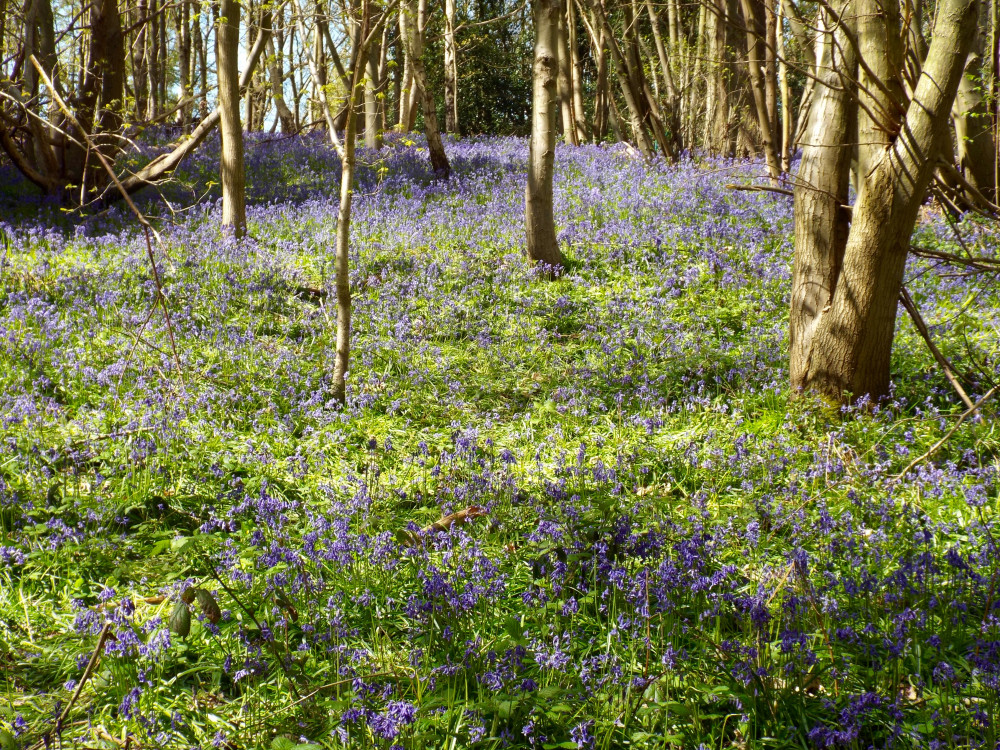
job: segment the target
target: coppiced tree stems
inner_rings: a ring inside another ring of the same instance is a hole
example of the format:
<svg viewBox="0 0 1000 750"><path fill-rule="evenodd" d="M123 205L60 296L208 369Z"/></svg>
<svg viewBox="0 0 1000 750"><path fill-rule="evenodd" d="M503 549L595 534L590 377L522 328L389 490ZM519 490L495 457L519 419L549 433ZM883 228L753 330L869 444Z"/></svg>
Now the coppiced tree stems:
<svg viewBox="0 0 1000 750"><path fill-rule="evenodd" d="M948 119L975 35L979 0L943 0L939 7L932 40L911 98L897 118L900 102L892 99L901 93L902 53L894 47L898 37L888 41L885 30L895 28L891 12L876 13L871 0L856 0L859 42L861 79L869 84L858 92L860 145L858 154L866 166L856 172L860 187L838 270L830 289L811 295L803 288L793 299L792 318L802 329L793 343L792 387L814 390L840 401L847 396L880 398L889 391L891 351L898 303L910 237L948 129ZM837 247L830 224L817 220L815 233L796 232L796 261L813 254L832 268L837 257L825 257L815 238L828 233L831 250ZM851 143L850 130L839 130L844 117L822 137L839 144ZM842 150L837 148L824 160L817 154L818 168L841 168ZM876 117L898 127L875 134L873 122ZM797 214L801 195L813 188L803 181L796 189ZM885 80L872 81L875 71L882 71ZM819 104L830 96L820 91ZM846 70L842 79L851 80Z"/></svg>

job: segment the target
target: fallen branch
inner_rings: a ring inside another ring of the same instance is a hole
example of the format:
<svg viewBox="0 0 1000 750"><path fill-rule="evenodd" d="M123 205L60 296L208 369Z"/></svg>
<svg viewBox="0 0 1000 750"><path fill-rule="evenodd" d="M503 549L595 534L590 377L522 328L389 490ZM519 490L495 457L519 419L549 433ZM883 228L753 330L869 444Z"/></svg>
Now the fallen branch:
<svg viewBox="0 0 1000 750"><path fill-rule="evenodd" d="M970 408L965 411L959 418L955 425L937 442L923 454L915 459L905 468L899 474L894 477L894 481L899 481L915 467L933 455L957 430L966 419L975 412L990 398L1000 389L1000 386L996 386L991 389L983 396Z"/></svg>
<svg viewBox="0 0 1000 750"><path fill-rule="evenodd" d="M106 622L100 632L96 647L75 690L73 695L56 721L55 730L57 735L60 733L64 722L73 707L79 698L86 683L94 671L98 663L106 641L110 634L111 622Z"/></svg>
<svg viewBox="0 0 1000 750"><path fill-rule="evenodd" d="M930 337L929 331L907 289L903 285L900 292L900 300L910 316L916 328L924 340L935 359L942 368L948 380L968 409L974 408L972 401L962 387L949 362L943 355Z"/></svg>

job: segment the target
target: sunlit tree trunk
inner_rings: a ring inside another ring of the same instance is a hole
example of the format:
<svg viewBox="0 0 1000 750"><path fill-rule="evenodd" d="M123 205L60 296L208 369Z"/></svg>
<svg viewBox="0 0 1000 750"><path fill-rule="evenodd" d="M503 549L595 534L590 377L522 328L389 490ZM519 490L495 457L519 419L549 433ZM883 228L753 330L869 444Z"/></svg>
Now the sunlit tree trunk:
<svg viewBox="0 0 1000 750"><path fill-rule="evenodd" d="M558 56L558 30L561 0L532 0L535 31L532 94L532 129L529 144L529 160L526 190L526 229L527 255L530 260L550 266L557 271L561 269L562 262L555 231L553 207L553 180L556 133Z"/></svg>
<svg viewBox="0 0 1000 750"><path fill-rule="evenodd" d="M900 38L886 31L897 27L892 10L875 4L875 0L857 0L859 49L868 70L857 77L867 85L859 97L859 121L866 117L870 123L859 123L861 153L867 167L858 173L860 188L843 254L843 260L827 303L811 311L793 301L791 319L811 316L817 319L803 321L805 337L793 343L792 387L817 391L839 401L846 396L880 398L889 392L891 355L896 313L911 234L949 127L948 119L976 32L979 0L944 0L938 6L933 38L911 101L901 110L894 90L903 62L893 47ZM851 141L849 132L833 133L830 125L829 141L841 144ZM885 130L880 136L871 131L876 118ZM843 158L839 149L829 150L831 159ZM799 183L796 188L797 195L812 187ZM797 257L809 248L796 248Z"/></svg>
<svg viewBox="0 0 1000 750"><path fill-rule="evenodd" d="M457 133L459 128L458 111L458 74L455 35L455 0L445 0L444 68L445 132Z"/></svg>
<svg viewBox="0 0 1000 750"><path fill-rule="evenodd" d="M578 145L573 108L573 90L567 26L564 8L559 14L558 35L558 75L557 84L564 142L571 145Z"/></svg>
<svg viewBox="0 0 1000 750"><path fill-rule="evenodd" d="M418 20L425 12L423 6L426 0L406 0L401 10L408 15L405 41L408 47L414 86L420 97L431 164L436 175L446 178L450 175L450 167L439 132L434 96L427 83L422 57L423 53L423 30L419 27Z"/></svg>
<svg viewBox="0 0 1000 750"><path fill-rule="evenodd" d="M272 91L272 96L281 127L282 133L293 133L296 129L295 118L293 113L288 107L284 97L283 87L284 75L273 41L269 41L267 47L267 56L268 70Z"/></svg>
<svg viewBox="0 0 1000 750"><path fill-rule="evenodd" d="M955 104L952 111L955 133L959 168L966 180L986 198L995 203L997 199L995 191L997 150L988 106L982 94L985 82L982 78L986 36L985 31L989 25L988 9L984 5L981 11L976 42L967 62L965 74L960 81Z"/></svg>
<svg viewBox="0 0 1000 750"><path fill-rule="evenodd" d="M240 117L240 93L238 64L240 13L240 5L234 0L221 0L217 47L221 146L220 171L223 197L222 226L237 237L242 237L246 232L243 134Z"/></svg>

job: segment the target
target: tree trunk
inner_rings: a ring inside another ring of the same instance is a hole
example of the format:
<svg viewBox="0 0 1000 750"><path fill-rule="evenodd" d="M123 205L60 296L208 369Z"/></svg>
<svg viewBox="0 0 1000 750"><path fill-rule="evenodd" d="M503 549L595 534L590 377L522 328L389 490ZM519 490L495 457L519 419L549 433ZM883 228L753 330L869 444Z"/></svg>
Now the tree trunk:
<svg viewBox="0 0 1000 750"><path fill-rule="evenodd" d="M238 63L240 14L240 7L236 0L221 0L217 47L221 148L220 171L223 197L222 220L223 228L231 232L238 238L244 236L246 229L243 133L240 118L240 93Z"/></svg>
<svg viewBox="0 0 1000 750"><path fill-rule="evenodd" d="M380 49L374 41L375 48L366 50L364 97L365 129L365 147L376 151L382 147L383 140L379 120L379 109L377 95L381 87L379 65Z"/></svg>
<svg viewBox="0 0 1000 750"><path fill-rule="evenodd" d="M561 9L558 27L558 75L557 84L564 142L569 145L578 145L573 107L573 90L568 37L568 32L564 10Z"/></svg>
<svg viewBox="0 0 1000 750"><path fill-rule="evenodd" d="M457 133L459 126L457 100L457 62L455 36L455 0L445 0L444 68L445 127L446 132Z"/></svg>
<svg viewBox="0 0 1000 750"><path fill-rule="evenodd" d="M790 311L790 383L796 392L808 386L811 353L815 329L824 311L828 309L842 269L850 222L850 212L843 207L848 203L848 189L853 148L848 135L856 130L857 107L853 94L844 82L856 80L856 57L843 32L822 10L818 19L821 29L818 39L817 64L818 77L803 143L802 159L796 178L794 205L795 252ZM856 27L855 18L845 18L848 24ZM846 15L842 4L839 15ZM834 44L835 28L838 32Z"/></svg>
<svg viewBox="0 0 1000 750"><path fill-rule="evenodd" d="M984 5L980 14L980 23L976 42L967 62L965 73L960 82L958 92L952 112L957 147L959 168L965 179L991 202L996 202L996 161L997 155L989 109L981 92L984 87L981 79L985 40L985 30L988 26L988 19Z"/></svg>
<svg viewBox="0 0 1000 750"><path fill-rule="evenodd" d="M764 69L765 59L763 34L765 23L764 17L765 9L763 0L742 0L746 31L748 55L747 69L749 74L751 91L760 132L760 136L769 173L772 181L776 181L780 174L780 168L768 103L770 87Z"/></svg>
<svg viewBox="0 0 1000 750"><path fill-rule="evenodd" d="M589 136L583 100L583 76L578 45L576 12L573 0L566 0L566 17L573 100L573 112L576 131L576 140L578 144L587 141Z"/></svg>
<svg viewBox="0 0 1000 750"><path fill-rule="evenodd" d="M294 115L288 107L283 94L283 73L280 63L280 59L275 52L275 45L269 39L267 47L267 57L269 77L271 82L272 94L282 132L287 134L295 132L296 128Z"/></svg>
<svg viewBox="0 0 1000 750"><path fill-rule="evenodd" d="M558 247L554 223L553 202L553 184L556 119L556 107L558 64L558 30L561 0L532 0L535 29L532 98L532 129L529 144L529 160L526 190L526 208L525 212L527 251L529 260L551 267L553 273L558 273L562 267L562 258Z"/></svg>
<svg viewBox="0 0 1000 750"><path fill-rule="evenodd" d="M729 153L729 141L728 52L726 41L727 17L727 0L707 0L706 39L708 68L706 92L705 123L703 134L703 146L709 153L717 156Z"/></svg>
<svg viewBox="0 0 1000 750"><path fill-rule="evenodd" d="M427 139L431 165L436 175L447 179L450 174L450 166L443 145L438 127L436 107L433 95L427 84L422 58L423 50L423 31L417 21L423 14L425 0L405 0L401 11L408 14L406 41L408 47L414 86L419 93L424 117L425 133Z"/></svg>
<svg viewBox="0 0 1000 750"><path fill-rule="evenodd" d="M814 314L818 314L808 343L801 370L792 384L841 400L846 396L880 398L889 392L891 353L897 307L911 233L935 167L936 159L948 130L948 119L975 35L978 12L978 0L943 0L938 7L933 39L912 99L894 132L887 132L888 144L878 149L862 143L869 169L860 173L861 189L854 207L842 266L829 302ZM886 89L890 90L904 60L890 49L900 39L886 34L886 24L893 22L884 8L874 16L871 0L858 0L859 47L870 71L881 68L886 77L876 82L871 72L858 77L870 83L859 102L879 107L876 117L889 115ZM793 308L793 320L802 312ZM848 140L842 132L839 143ZM798 185L796 193L808 188ZM893 71L890 60L899 66Z"/></svg>
<svg viewBox="0 0 1000 750"><path fill-rule="evenodd" d="M654 151L653 144L644 126L644 116L640 100L641 92L635 90L633 79L626 60L615 38L604 9L602 0L593 0L593 7L597 23L604 29L606 43L614 63L621 90L629 112L631 128L639 150L646 159L652 158Z"/></svg>

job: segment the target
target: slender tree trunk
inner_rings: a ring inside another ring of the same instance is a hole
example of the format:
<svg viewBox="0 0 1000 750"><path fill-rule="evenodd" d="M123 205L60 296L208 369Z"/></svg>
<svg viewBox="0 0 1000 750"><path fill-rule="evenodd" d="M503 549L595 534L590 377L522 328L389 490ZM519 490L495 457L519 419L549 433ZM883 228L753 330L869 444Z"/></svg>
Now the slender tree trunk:
<svg viewBox="0 0 1000 750"><path fill-rule="evenodd" d="M773 181L777 180L780 174L780 168L768 103L769 96L767 92L770 88L764 70L765 58L763 37L765 6L764 0L742 0L746 29L748 56L748 69L753 99L760 131L760 136L769 173Z"/></svg>
<svg viewBox="0 0 1000 750"><path fill-rule="evenodd" d="M238 64L240 13L240 5L234 0L221 0L217 47L221 148L220 170L223 196L222 225L239 239L246 231L243 133L240 118L240 93Z"/></svg>
<svg viewBox="0 0 1000 750"><path fill-rule="evenodd" d="M556 129L556 108L558 65L560 0L533 0L533 11L535 30L532 100L532 129L529 144L529 160L526 190L526 226L527 256L532 261L550 266L556 274L562 267L562 258L558 247L554 223L553 202L553 182Z"/></svg>
<svg viewBox="0 0 1000 750"><path fill-rule="evenodd" d="M458 133L457 80L457 62L455 36L455 0L445 0L444 68L445 127L446 132Z"/></svg>
<svg viewBox="0 0 1000 750"><path fill-rule="evenodd" d="M268 71L271 84L272 94L282 132L288 134L296 131L295 117L285 101L283 91L283 81L284 77L279 58L275 51L275 44L269 40L267 47L267 55Z"/></svg>
<svg viewBox="0 0 1000 750"><path fill-rule="evenodd" d="M366 50L366 70L364 90L365 136L365 146L370 149L377 150L382 147L383 140L379 120L379 110L377 94L382 84L379 75L379 59L381 52L377 42L373 42L375 48Z"/></svg>
<svg viewBox="0 0 1000 750"><path fill-rule="evenodd" d="M405 0L401 10L409 15L406 39L408 45L414 84L420 95L431 164L435 174L446 179L450 173L450 167L438 127L436 107L433 94L428 87L422 59L423 49L423 33L416 21L425 13L425 0Z"/></svg>
<svg viewBox="0 0 1000 750"><path fill-rule="evenodd" d="M573 90L567 25L564 9L561 9L558 27L558 75L557 84L564 142L569 145L578 145L573 108Z"/></svg>
<svg viewBox="0 0 1000 750"><path fill-rule="evenodd" d="M180 9L175 10L176 23L175 27L178 43L180 98L181 105L178 114L178 122L186 128L190 124L191 114L192 80L191 34L190 4L189 0L182 0Z"/></svg>
<svg viewBox="0 0 1000 750"><path fill-rule="evenodd" d="M653 145L643 123L644 118L640 100L641 92L635 90L633 80L626 60L615 38L604 10L602 0L593 0L593 5L596 21L604 30L607 47L615 64L615 68L622 93L629 112L631 128L639 150L645 158L652 158L654 152Z"/></svg>
<svg viewBox="0 0 1000 750"><path fill-rule="evenodd" d="M566 0L566 15L571 76L571 80L573 92L573 111L577 143L582 143L588 140L589 136L583 98L583 76L578 44L576 9L573 0Z"/></svg>
<svg viewBox="0 0 1000 750"><path fill-rule="evenodd" d="M148 110L148 99L147 40L149 35L147 19L147 0L138 0L136 4L136 13L139 26L135 42L132 46L133 50L132 70L133 74L133 86L135 98L135 114L138 120L142 120L146 118Z"/></svg>
<svg viewBox="0 0 1000 750"><path fill-rule="evenodd" d="M784 24L784 14L783 5L778 1L778 32L777 37L778 69L781 109L781 169L784 174L789 174L793 147L793 122L791 108L791 98L788 77L788 67L786 57L785 36L782 31Z"/></svg>

